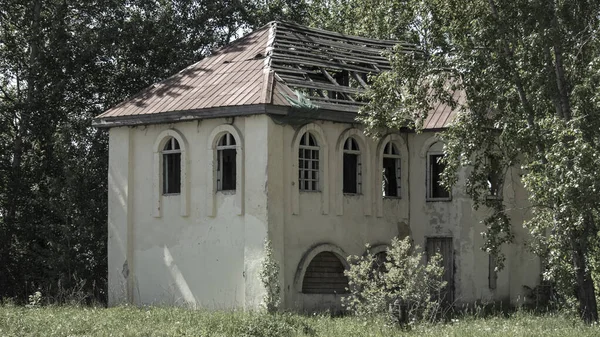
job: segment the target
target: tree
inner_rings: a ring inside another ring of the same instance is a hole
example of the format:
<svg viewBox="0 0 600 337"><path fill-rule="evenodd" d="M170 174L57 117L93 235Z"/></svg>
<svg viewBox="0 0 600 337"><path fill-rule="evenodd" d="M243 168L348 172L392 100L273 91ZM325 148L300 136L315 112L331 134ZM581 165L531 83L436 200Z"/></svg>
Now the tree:
<svg viewBox="0 0 600 337"><path fill-rule="evenodd" d="M409 53L397 49L389 55L393 69L375 79L368 97L370 102L361 112L361 119L374 134L383 128L411 127L418 131L434 102L445 102L460 111L451 127L444 133L446 170L444 174L447 187L455 182L459 166L472 166L472 172L467 180L467 191L473 198L475 207L490 207L492 215L483 222L487 225L485 250L499 256L499 246L512 240L510 221L502 203L485 199L486 177L491 168L487 157L494 156L504 168L517 165L522 167L524 185L529 193L532 215L526 225L538 244L537 252L546 258L549 266L545 276L567 285L575 284L580 314L586 322L598 321L598 316L590 260L598 251L598 229L600 197L600 138L597 131L600 126L600 2L590 0L518 0L512 1L478 0L467 3L455 0L405 0L401 1L377 1L376 11L369 0L363 7L360 1L336 1L361 11L375 11L380 14L370 17L362 16L359 27L377 26L379 18L392 16L398 21L382 29L391 29L389 36L403 38L415 44L417 51ZM457 91L465 92L466 102L457 102L452 96Z"/></svg>
<svg viewBox="0 0 600 337"><path fill-rule="evenodd" d="M32 1L0 0L0 297L15 297L24 299L39 288L45 297L56 297L65 289L71 289L85 282L82 291L103 300L106 276L107 158L107 134L90 126L93 117L144 88L165 78L208 55L213 50L236 38L243 30L252 28L270 18L301 14L288 9L302 8L302 1L268 2L271 6L259 13L252 12L255 7L266 6L262 2L233 0L227 1L98 0L74 2L56 0Z"/></svg>

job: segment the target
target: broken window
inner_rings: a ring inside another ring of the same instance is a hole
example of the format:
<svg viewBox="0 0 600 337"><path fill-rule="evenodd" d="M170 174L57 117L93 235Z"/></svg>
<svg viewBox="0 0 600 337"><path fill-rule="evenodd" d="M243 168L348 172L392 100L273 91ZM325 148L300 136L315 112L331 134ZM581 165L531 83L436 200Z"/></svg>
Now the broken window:
<svg viewBox="0 0 600 337"><path fill-rule="evenodd" d="M401 175L400 166L400 155L396 146L392 142L388 142L384 147L383 160L383 169L382 192L384 197L400 197L400 179Z"/></svg>
<svg viewBox="0 0 600 337"><path fill-rule="evenodd" d="M345 268L339 257L335 254L331 252L321 252L312 259L307 268L302 283L302 292L309 294L342 294L347 293L347 288L349 288L348 279L344 274Z"/></svg>
<svg viewBox="0 0 600 337"><path fill-rule="evenodd" d="M299 189L302 191L319 191L319 160L320 148L314 136L311 133L307 132L301 138L299 146L299 161L298 165L299 169Z"/></svg>
<svg viewBox="0 0 600 337"><path fill-rule="evenodd" d="M493 156L489 156L487 159L488 173L488 177L487 182L488 186L489 198L500 198L500 194L502 182L502 169L500 163L500 158Z"/></svg>
<svg viewBox="0 0 600 337"><path fill-rule="evenodd" d="M446 165L442 162L443 154L428 154L428 159L427 194L428 199L450 199L450 194L441 183L441 175Z"/></svg>
<svg viewBox="0 0 600 337"><path fill-rule="evenodd" d="M343 193L356 194L361 193L361 173L360 152L359 147L355 139L350 136L345 142L343 152Z"/></svg>
<svg viewBox="0 0 600 337"><path fill-rule="evenodd" d="M162 151L163 163L163 194L179 194L181 190L181 151L179 142L175 138L171 137L167 141Z"/></svg>
<svg viewBox="0 0 600 337"><path fill-rule="evenodd" d="M217 190L227 191L227 190L236 190L236 152L237 154L235 138L234 138L231 133L225 133L219 140L217 144Z"/></svg>

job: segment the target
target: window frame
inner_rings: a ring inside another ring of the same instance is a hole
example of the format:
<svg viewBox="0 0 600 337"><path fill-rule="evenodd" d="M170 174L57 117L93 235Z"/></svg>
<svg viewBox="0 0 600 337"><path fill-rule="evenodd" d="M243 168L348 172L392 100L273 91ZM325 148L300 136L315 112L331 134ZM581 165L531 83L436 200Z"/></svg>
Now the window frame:
<svg viewBox="0 0 600 337"><path fill-rule="evenodd" d="M321 160L321 148L317 139L310 131L307 131L301 135L300 141L298 147L298 159L297 163L298 167L298 188L299 192L321 192L321 169L322 165ZM305 167L308 162L311 167L316 162L318 168L310 167ZM303 188L307 182L310 184L311 188ZM309 151L309 158L304 157L307 151ZM306 174L307 172L310 178L303 178ZM315 145L310 145L312 139ZM315 160L315 153L317 158Z"/></svg>
<svg viewBox="0 0 600 337"><path fill-rule="evenodd" d="M401 199L402 185L402 157L399 150L396 145L391 139L384 144L382 156L381 160L382 170L382 183L381 185L382 197L392 199L396 198ZM383 170L385 169L384 161L386 158L394 160L395 168L396 192L396 196L389 195L385 195L385 189L384 185L385 179L384 181L385 174ZM386 153L386 149L389 144L390 153Z"/></svg>
<svg viewBox="0 0 600 337"><path fill-rule="evenodd" d="M161 194L164 196L171 196L180 195L182 190L182 176L181 161L182 153L181 146L176 138L171 136L166 141L161 152L161 177L162 181L161 186ZM175 156L179 155L179 161L180 161L177 175L179 176L175 179L179 181L179 187L177 192L169 192L169 181L172 180L168 178L169 170L169 160L166 158L170 156ZM170 145L171 149L165 150Z"/></svg>
<svg viewBox="0 0 600 337"><path fill-rule="evenodd" d="M342 159L342 193L346 195L359 195L363 194L362 181L362 154L359 143L353 136L348 136L344 142L343 152ZM355 192L346 192L345 176L344 175L346 171L346 155L351 155L356 156L356 176L354 181L355 187Z"/></svg>
<svg viewBox="0 0 600 337"><path fill-rule="evenodd" d="M432 157L444 156L443 151L435 151L431 150L427 151L426 158L426 201L430 202L445 201L452 201L452 191L447 191L448 196L438 197L433 196L433 184L432 184L434 180L432 174L433 174L432 169Z"/></svg>
<svg viewBox="0 0 600 337"><path fill-rule="evenodd" d="M224 132L218 139L216 147L217 158L216 161L217 165L216 172L216 190L223 192L235 192L237 189L237 146L235 138L230 132ZM223 176L224 168L224 155L226 150L234 150L234 154L233 158L234 162L234 168L233 177L227 179L233 179L233 188L223 189L224 175ZM225 140L225 144L221 144L223 139Z"/></svg>

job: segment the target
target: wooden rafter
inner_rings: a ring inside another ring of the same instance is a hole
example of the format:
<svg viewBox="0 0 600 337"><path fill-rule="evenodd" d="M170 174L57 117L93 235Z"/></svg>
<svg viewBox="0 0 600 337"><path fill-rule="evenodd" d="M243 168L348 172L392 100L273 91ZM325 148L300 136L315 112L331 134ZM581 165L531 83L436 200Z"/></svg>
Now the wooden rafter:
<svg viewBox="0 0 600 337"><path fill-rule="evenodd" d="M401 44L407 53L415 50L414 46L409 44L390 40L378 40L341 34L300 26L293 24L278 22L272 47L270 67L281 75L281 79L291 88L300 88L305 89L320 96L310 96L319 104L327 104L331 106L342 105L347 109L353 106L357 109L362 103L355 97L365 92L370 87L363 77L368 74L374 74L391 69L389 62L382 52L392 49L396 44ZM350 87L348 83L341 83L332 75L331 71L347 73L358 83L359 87ZM324 91L339 93L336 95L324 95Z"/></svg>

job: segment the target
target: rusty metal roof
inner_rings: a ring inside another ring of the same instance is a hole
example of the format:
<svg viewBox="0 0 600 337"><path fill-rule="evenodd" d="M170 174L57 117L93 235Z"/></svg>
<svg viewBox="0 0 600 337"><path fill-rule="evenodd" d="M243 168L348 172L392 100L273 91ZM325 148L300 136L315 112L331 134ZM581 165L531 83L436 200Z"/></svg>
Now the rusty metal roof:
<svg viewBox="0 0 600 337"><path fill-rule="evenodd" d="M101 127L172 122L183 120L263 113L286 115L293 113L291 107L298 106L298 101L310 102L311 107L318 107L321 118L328 119L326 112L330 112L329 119L344 121L353 121L359 108L363 105L360 95L368 89L367 74L374 74L390 69L389 62L381 53L400 43L406 52L414 49L412 45L391 40L378 40L346 35L282 22L271 22L263 27L235 41L204 59L188 67L171 77L146 89L95 118L93 124ZM453 112L445 105L437 105L424 123L426 128L443 128L452 118Z"/></svg>

